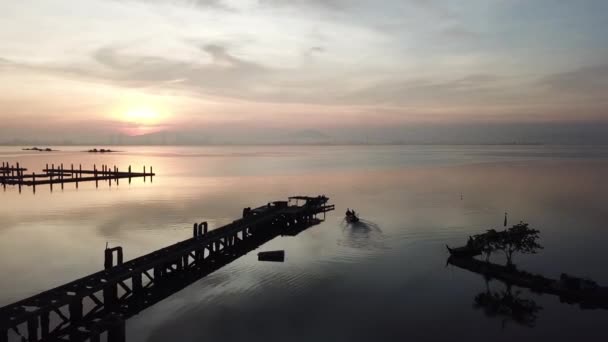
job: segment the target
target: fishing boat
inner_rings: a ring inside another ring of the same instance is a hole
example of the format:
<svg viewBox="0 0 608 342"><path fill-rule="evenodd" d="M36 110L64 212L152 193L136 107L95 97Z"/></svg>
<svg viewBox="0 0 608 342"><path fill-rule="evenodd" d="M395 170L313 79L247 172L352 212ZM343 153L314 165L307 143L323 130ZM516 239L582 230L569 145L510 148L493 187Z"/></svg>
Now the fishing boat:
<svg viewBox="0 0 608 342"><path fill-rule="evenodd" d="M482 254L482 244L478 239L474 239L470 237L466 245L461 247L451 248L446 244L446 247L450 254L451 255L457 257L473 257Z"/></svg>
<svg viewBox="0 0 608 342"><path fill-rule="evenodd" d="M465 246L453 248L450 248L446 243L446 247L451 255L457 257L471 257L479 255L481 255L482 251L481 248L477 248L473 246Z"/></svg>
<svg viewBox="0 0 608 342"><path fill-rule="evenodd" d="M359 217L358 217L354 211L351 212L346 214L345 216L345 220L349 223L355 223L360 221Z"/></svg>

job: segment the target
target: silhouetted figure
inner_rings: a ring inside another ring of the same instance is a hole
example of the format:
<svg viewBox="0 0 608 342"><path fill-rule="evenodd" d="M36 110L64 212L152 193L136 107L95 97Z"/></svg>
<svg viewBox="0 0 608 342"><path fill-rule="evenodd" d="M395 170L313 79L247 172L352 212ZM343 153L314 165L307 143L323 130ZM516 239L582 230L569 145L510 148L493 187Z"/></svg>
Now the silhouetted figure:
<svg viewBox="0 0 608 342"><path fill-rule="evenodd" d="M507 212L505 212L504 221L503 226L506 227L507 225Z"/></svg>

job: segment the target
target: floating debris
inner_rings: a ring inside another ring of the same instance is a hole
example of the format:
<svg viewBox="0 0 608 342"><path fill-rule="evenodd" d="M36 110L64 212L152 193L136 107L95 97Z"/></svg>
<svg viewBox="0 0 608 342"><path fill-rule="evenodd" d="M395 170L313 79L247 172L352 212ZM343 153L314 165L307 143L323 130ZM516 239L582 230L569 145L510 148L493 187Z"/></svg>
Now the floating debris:
<svg viewBox="0 0 608 342"><path fill-rule="evenodd" d="M278 251L273 251L259 252L258 255L258 260L261 261L282 262L284 262L285 257L285 253L283 249Z"/></svg>

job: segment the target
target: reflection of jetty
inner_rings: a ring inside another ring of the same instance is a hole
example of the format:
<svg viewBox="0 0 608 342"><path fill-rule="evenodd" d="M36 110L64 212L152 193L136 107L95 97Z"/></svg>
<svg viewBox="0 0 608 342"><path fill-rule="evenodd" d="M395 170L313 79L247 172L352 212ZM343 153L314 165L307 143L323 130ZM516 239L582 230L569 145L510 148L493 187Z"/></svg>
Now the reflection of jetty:
<svg viewBox="0 0 608 342"><path fill-rule="evenodd" d="M499 280L509 285L513 285L530 289L534 292L551 294L559 296L562 302L571 303L578 303L582 309L608 309L608 287L601 287L589 280L572 277L563 274L560 280L556 280L518 270L513 267L499 265L467 257L450 257L447 262L453 265L482 275L486 277Z"/></svg>
<svg viewBox="0 0 608 342"><path fill-rule="evenodd" d="M151 180L155 175L151 166L148 173L144 165L143 172L133 172L130 165L126 171L121 171L115 166L101 165L99 170L95 164L92 170L83 169L81 164L76 169L72 163L69 168L64 168L63 164L55 165L51 163L51 167L47 164L45 169L39 174L34 173L26 174L27 169L22 167L17 163L13 165L3 162L0 168L0 182L5 189L7 185L14 185L18 186L20 191L23 186L32 186L34 193L37 186L44 185L50 185L51 191L54 184L60 184L62 189L65 183L75 183L77 189L80 182L95 182L98 188L100 182L107 182L110 187L114 181L117 186L119 183L119 179L128 179L130 184L132 178L143 178L144 182L148 176Z"/></svg>
<svg viewBox="0 0 608 342"><path fill-rule="evenodd" d="M7 306L0 308L0 342L5 342L13 338L31 341L100 341L101 336L110 341L125 341L125 319L132 316L189 285L279 235L302 230L322 221L315 216L335 209L329 204L326 196L305 197L304 203L300 205L284 201L273 202L258 208L245 210L242 218L222 227L209 231L206 222L194 225L192 238L186 240L123 263L121 246L105 250L105 269L101 271Z"/></svg>

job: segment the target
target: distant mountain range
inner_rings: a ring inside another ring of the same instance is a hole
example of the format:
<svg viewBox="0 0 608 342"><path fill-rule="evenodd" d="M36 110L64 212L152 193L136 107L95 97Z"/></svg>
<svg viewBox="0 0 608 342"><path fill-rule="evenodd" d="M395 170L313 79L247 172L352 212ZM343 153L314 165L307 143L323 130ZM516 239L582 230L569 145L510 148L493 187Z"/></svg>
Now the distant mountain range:
<svg viewBox="0 0 608 342"><path fill-rule="evenodd" d="M552 144L573 145L608 145L608 124L604 123L588 124L560 123L548 124L534 124L420 125L385 127L329 127L323 130L306 128L300 129L274 128L253 128L246 126L233 126L209 127L178 131L164 131L136 136L121 134L85 134L71 133L61 137L39 135L35 138L28 138L22 133L20 138L0 138L0 145L11 145L27 147L36 146L77 145L90 146L133 145L341 145L358 144L381 145L391 144L410 145L526 145Z"/></svg>

